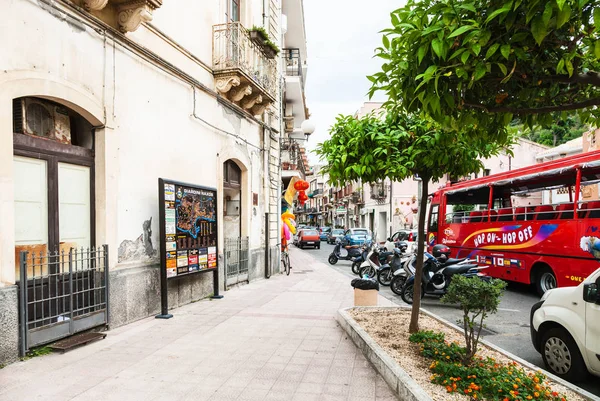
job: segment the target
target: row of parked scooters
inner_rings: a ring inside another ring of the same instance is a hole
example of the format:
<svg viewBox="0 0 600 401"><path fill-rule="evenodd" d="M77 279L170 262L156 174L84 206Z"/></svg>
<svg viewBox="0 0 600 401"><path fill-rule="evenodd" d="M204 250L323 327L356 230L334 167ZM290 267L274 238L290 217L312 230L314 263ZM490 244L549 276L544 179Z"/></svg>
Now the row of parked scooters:
<svg viewBox="0 0 600 401"><path fill-rule="evenodd" d="M391 290L402 298L405 303L412 304L414 291L414 280L417 258L416 253L407 253L408 245L404 240L395 243L388 241L382 246L373 241L360 246L345 246L338 240L328 259L330 264L336 264L338 260L352 260L352 272L362 277L376 278L381 286L390 286ZM423 266L421 293L421 298L426 294L437 295L441 296L445 294L450 283L451 277L458 274L468 277L478 277L485 280L490 278L481 272L486 266L479 266L474 260L467 258L455 259L449 257L451 251L449 247L439 243L432 248L431 253L425 251Z"/></svg>

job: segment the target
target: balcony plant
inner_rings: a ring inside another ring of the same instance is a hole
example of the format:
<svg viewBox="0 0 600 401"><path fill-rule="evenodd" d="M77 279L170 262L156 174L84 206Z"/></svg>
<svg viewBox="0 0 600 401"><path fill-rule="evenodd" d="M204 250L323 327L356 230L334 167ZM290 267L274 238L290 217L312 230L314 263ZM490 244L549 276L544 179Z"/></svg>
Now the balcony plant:
<svg viewBox="0 0 600 401"><path fill-rule="evenodd" d="M249 31L250 35L250 39L261 48L265 47L265 43L270 40L268 34L264 28L262 27L253 26Z"/></svg>
<svg viewBox="0 0 600 401"><path fill-rule="evenodd" d="M263 51L265 52L265 56L270 59L273 59L279 54L280 50L278 46L268 39L263 46Z"/></svg>

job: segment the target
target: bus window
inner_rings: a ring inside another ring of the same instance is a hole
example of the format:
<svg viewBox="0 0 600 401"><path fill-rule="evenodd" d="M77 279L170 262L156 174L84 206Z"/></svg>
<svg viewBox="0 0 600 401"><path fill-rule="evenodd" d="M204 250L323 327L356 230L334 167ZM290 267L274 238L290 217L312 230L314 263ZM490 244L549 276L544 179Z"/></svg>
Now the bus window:
<svg viewBox="0 0 600 401"><path fill-rule="evenodd" d="M429 219L428 232L437 232L438 228L438 223L439 205L433 205L430 214Z"/></svg>

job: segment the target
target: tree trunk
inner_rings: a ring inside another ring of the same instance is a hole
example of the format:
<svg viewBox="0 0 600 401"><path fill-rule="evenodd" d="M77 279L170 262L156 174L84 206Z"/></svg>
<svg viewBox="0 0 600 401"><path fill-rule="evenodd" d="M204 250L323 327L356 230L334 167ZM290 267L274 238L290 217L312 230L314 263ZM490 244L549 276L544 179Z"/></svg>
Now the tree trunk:
<svg viewBox="0 0 600 401"><path fill-rule="evenodd" d="M413 300L411 315L411 319L409 327L409 333L416 333L419 329L419 324L418 324L421 301L421 289L423 265L423 260L425 248L424 243L426 241L425 220L427 205L429 176L421 176L422 192L419 206L418 233L417 261L415 274Z"/></svg>

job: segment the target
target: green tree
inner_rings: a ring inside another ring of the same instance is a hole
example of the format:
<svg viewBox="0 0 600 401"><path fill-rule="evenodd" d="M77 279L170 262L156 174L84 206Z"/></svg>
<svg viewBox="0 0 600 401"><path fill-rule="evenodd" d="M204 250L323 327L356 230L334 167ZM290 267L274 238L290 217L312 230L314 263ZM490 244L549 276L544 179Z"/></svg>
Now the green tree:
<svg viewBox="0 0 600 401"><path fill-rule="evenodd" d="M507 125L517 116L528 128L537 125L550 126L553 121L552 113L558 112L563 118L577 110L583 123L600 123L600 86L600 3L587 0L437 0L408 0L407 5L391 13L392 28L384 29L383 46L377 49L376 55L384 60L381 71L369 77L373 84L369 95L381 89L388 95L388 105L410 112L424 112L440 123L457 128L467 125L486 126L493 122Z"/></svg>
<svg viewBox="0 0 600 401"><path fill-rule="evenodd" d="M585 126L581 123L577 117L569 116L561 121L560 116L555 116L556 120L547 128L542 128L534 127L530 129L526 129L521 125L515 127L523 132L522 137L544 145L554 147L562 144L574 139L581 137L584 132L587 131Z"/></svg>
<svg viewBox="0 0 600 401"><path fill-rule="evenodd" d="M438 181L446 174L461 176L480 170L483 166L479 158L487 158L499 152L501 148L497 142L488 142L480 129L469 127L462 131L444 132L437 123L412 115L400 115L389 113L383 117L370 114L360 119L349 116L339 116L330 131L331 138L318 146L317 152L328 164L322 169L329 174L330 181L334 184L361 180L365 183L374 183L387 178L398 181L413 177L416 173L422 180L423 192L419 207L420 211L426 211L428 195L427 189L430 181ZM415 292L409 329L411 333L418 331L422 266L424 251L424 241L418 241L417 262L415 281ZM419 234L425 232L425 213L419 213L418 228ZM500 133L506 130L502 127L495 127Z"/></svg>
<svg viewBox="0 0 600 401"><path fill-rule="evenodd" d="M463 365L468 366L471 364L473 358L476 354L484 319L489 315L497 312L501 297L506 286L506 282L498 279L492 279L488 282L475 278L469 278L459 275L453 277L447 292L441 299L442 303L458 304L463 312L463 318L461 322L463 326L466 347L466 351L463 357Z"/></svg>

